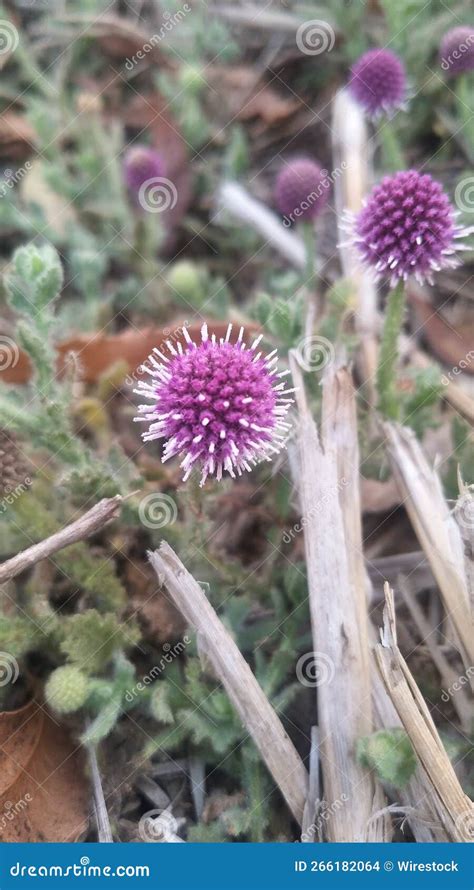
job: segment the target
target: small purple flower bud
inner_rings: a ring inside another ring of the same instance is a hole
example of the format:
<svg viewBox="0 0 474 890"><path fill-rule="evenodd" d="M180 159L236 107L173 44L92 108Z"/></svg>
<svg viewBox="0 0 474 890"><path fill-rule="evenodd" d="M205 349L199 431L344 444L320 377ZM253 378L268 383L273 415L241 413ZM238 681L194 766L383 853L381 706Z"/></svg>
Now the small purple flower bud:
<svg viewBox="0 0 474 890"><path fill-rule="evenodd" d="M457 244L455 240L470 234L471 230L456 224L456 212L442 186L429 175L410 170L385 177L372 191L358 215L346 217L351 238L364 264L374 270L376 278L388 278L393 287L399 280L414 276L421 284L425 281L433 283L432 272L459 265L456 250L469 249L462 245Z"/></svg>
<svg viewBox="0 0 474 890"><path fill-rule="evenodd" d="M137 145L131 147L124 153L123 166L124 179L127 187L133 196L137 200L140 189L147 181L161 179L165 173L165 167L162 156L155 150L145 145Z"/></svg>
<svg viewBox="0 0 474 890"><path fill-rule="evenodd" d="M225 470L233 478L263 460L268 460L284 446L290 426L284 419L292 402L291 391L282 379L289 371L278 372L276 350L267 356L256 350L263 335L259 336L248 349L243 339L244 331L242 327L236 342L230 343L232 325L228 326L226 338L208 337L207 325L203 325L200 344L193 343L186 328L182 331L184 342L166 343L169 356L156 347L143 367L151 377L151 382L139 381L136 392L150 400L154 405L140 405L137 420L150 423L142 438L146 441L162 438L166 440L163 451L163 462L178 454L184 457L181 463L185 481L195 466L201 469L201 486L212 474L220 481Z"/></svg>
<svg viewBox="0 0 474 890"><path fill-rule="evenodd" d="M405 68L400 58L394 53L387 49L374 49L366 52L355 62L351 69L349 83L349 88L355 100L362 106L369 117L374 118L384 115L390 115L405 104L407 89Z"/></svg>
<svg viewBox="0 0 474 890"><path fill-rule="evenodd" d="M275 186L275 198L278 209L288 222L286 223L311 220L321 213L327 203L330 186L327 171L322 169L319 164L310 159L301 157L293 159L284 166L278 174Z"/></svg>
<svg viewBox="0 0 474 890"><path fill-rule="evenodd" d="M474 28L467 26L458 26L449 30L444 36L441 42L439 54L441 68L450 76L455 76L469 71L474 70Z"/></svg>

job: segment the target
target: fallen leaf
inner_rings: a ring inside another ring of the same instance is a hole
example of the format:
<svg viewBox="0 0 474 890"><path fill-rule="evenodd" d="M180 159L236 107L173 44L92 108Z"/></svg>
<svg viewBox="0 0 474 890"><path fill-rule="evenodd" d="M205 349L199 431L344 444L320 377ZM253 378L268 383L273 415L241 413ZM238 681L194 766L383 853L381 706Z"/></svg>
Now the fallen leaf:
<svg viewBox="0 0 474 890"><path fill-rule="evenodd" d="M35 152L35 132L25 117L15 112L7 111L0 116L0 157L18 160L22 160L27 158Z"/></svg>
<svg viewBox="0 0 474 890"><path fill-rule="evenodd" d="M119 360L125 363L132 374L146 359L155 347L164 346L166 339L173 335L173 332L183 326L183 321L170 323L169 328L150 327L140 330L129 328L115 335L107 336L102 333L78 335L58 344L58 370L63 371L69 355L73 352L78 358L80 379L87 383L97 382L107 370ZM20 384L27 383L31 376L31 367L28 356L20 350L17 361L11 366L0 370L0 380L7 383ZM209 332L219 337L225 336L227 323L209 322ZM200 337L201 323L187 326L190 336L197 341ZM246 331L255 331L255 325L246 325Z"/></svg>
<svg viewBox="0 0 474 890"><path fill-rule="evenodd" d="M84 774L82 756L65 729L57 724L34 700L18 711L0 713L0 842L72 842L77 840L87 831L89 794L88 782Z"/></svg>
<svg viewBox="0 0 474 890"><path fill-rule="evenodd" d="M474 341L474 322L471 311L470 318L455 327L446 320L412 285L408 291L410 301L414 308L421 328L418 332L422 334L432 352L442 363L451 368L458 368L469 374L474 374L474 362L468 358L472 355L472 345Z"/></svg>

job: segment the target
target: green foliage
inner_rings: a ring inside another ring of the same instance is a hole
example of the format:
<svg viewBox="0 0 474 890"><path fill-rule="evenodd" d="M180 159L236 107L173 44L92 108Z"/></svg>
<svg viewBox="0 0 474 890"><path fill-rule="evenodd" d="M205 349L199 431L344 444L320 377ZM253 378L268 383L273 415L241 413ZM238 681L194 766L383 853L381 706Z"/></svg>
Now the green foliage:
<svg viewBox="0 0 474 890"><path fill-rule="evenodd" d="M375 771L382 782L392 785L397 788L402 788L409 780L417 767L417 760L408 736L403 728L395 728L391 730L381 730L369 736L359 740L357 748L357 756L362 764Z"/></svg>
<svg viewBox="0 0 474 890"><path fill-rule="evenodd" d="M105 667L117 650L135 645L139 639L139 633L137 627L131 622L123 623L119 622L114 614L101 614L95 609L91 609L86 612L64 618L61 623L61 630L63 637L60 644L60 649L67 657L70 662L75 663L86 673L96 673Z"/></svg>
<svg viewBox="0 0 474 890"><path fill-rule="evenodd" d="M114 667L112 680L108 686L101 684L102 696L98 694L97 684L95 688L95 696L93 700L97 708L97 713L80 739L83 744L97 744L113 730L121 714L126 708L126 695L135 684L135 669L122 653L118 652L114 658Z"/></svg>
<svg viewBox="0 0 474 890"><path fill-rule="evenodd" d="M398 354L398 341L402 327L405 305L405 282L401 280L388 295L377 372L378 407L383 416L389 419L398 419L400 410L400 401L396 383L396 377Z"/></svg>
<svg viewBox="0 0 474 890"><path fill-rule="evenodd" d="M88 693L88 682L87 677L79 668L72 666L63 666L55 670L51 673L46 685L45 690L46 701L53 711L59 714L67 714L72 713L78 710L85 704Z"/></svg>

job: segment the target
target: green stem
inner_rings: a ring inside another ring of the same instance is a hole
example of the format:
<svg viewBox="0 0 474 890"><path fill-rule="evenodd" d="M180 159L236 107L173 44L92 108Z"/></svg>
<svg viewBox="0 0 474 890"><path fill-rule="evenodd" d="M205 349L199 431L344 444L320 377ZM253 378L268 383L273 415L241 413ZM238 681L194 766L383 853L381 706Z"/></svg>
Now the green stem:
<svg viewBox="0 0 474 890"><path fill-rule="evenodd" d="M393 122L387 119L378 130L378 135L381 141L382 153L382 160L384 169L388 172L394 172L405 169L405 161L402 153L397 135L393 126Z"/></svg>
<svg viewBox="0 0 474 890"><path fill-rule="evenodd" d="M305 250L305 254L306 262L304 276L304 288L306 295L306 308L305 335L310 336L312 332L317 311L316 276L315 230L312 222L306 222L302 224L302 233Z"/></svg>
<svg viewBox="0 0 474 890"><path fill-rule="evenodd" d="M402 326L405 306L405 286L404 281L400 281L388 296L377 371L378 408L383 415L390 419L397 419L399 415L399 398L396 386L396 367L398 359L398 341Z"/></svg>
<svg viewBox="0 0 474 890"><path fill-rule="evenodd" d="M474 132L473 79L471 73L469 72L460 75L457 79L456 88L456 97L458 118L462 125L462 134L464 137L465 144L470 161L474 162Z"/></svg>

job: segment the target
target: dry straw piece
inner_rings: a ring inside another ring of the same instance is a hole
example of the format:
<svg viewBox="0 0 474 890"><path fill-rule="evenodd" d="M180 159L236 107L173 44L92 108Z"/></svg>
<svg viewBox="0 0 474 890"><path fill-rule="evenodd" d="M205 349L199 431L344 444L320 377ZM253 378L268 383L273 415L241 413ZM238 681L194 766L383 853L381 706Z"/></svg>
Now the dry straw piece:
<svg viewBox="0 0 474 890"><path fill-rule="evenodd" d="M166 542L162 542L159 549L147 554L160 582L165 585L174 603L190 626L198 632L198 640L207 660L224 687L243 724L249 733L298 823L302 824L308 789L308 776L305 767L279 719L233 639L223 625L199 584L187 570L176 554Z"/></svg>

